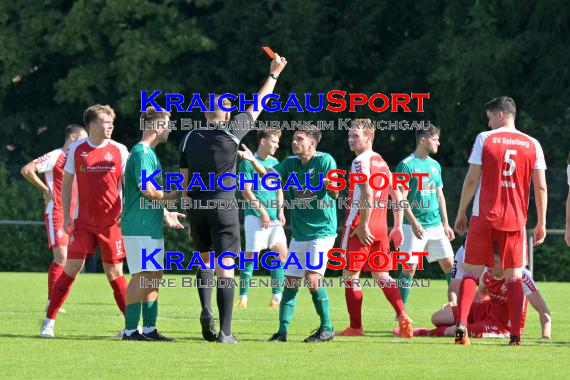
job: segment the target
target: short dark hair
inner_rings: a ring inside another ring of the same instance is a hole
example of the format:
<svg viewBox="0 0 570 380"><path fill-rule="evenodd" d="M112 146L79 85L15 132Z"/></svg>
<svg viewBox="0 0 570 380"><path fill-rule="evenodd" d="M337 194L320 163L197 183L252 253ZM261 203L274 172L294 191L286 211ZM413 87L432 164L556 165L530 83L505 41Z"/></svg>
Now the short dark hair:
<svg viewBox="0 0 570 380"><path fill-rule="evenodd" d="M72 134L76 134L85 131L86 133L86 130L84 126L80 124L76 123L72 123L67 126L65 130L65 140L69 139Z"/></svg>
<svg viewBox="0 0 570 380"><path fill-rule="evenodd" d="M276 136L280 138L282 134L282 131L277 129L268 129L264 128L257 131L257 138L258 144L262 138L268 138L272 136Z"/></svg>
<svg viewBox="0 0 570 380"><path fill-rule="evenodd" d="M487 111L494 113L501 111L508 114L512 114L514 119L516 115L516 105L513 99L506 96L498 97L486 103L484 107L486 112Z"/></svg>
<svg viewBox="0 0 570 380"><path fill-rule="evenodd" d="M167 111L156 111L156 109L152 106L148 106L145 112L142 112L140 118L144 120L145 122L148 121L152 121L165 118L171 116L171 113Z"/></svg>
<svg viewBox="0 0 570 380"><path fill-rule="evenodd" d="M301 124L295 132L303 132L307 134L307 136L315 140L317 144L320 142L322 135L321 130L311 123L301 123Z"/></svg>
<svg viewBox="0 0 570 380"><path fill-rule="evenodd" d="M435 136L439 136L441 131L440 130L436 125L428 121L427 123L429 128L425 129L416 129L416 141L418 141L422 138L429 138Z"/></svg>

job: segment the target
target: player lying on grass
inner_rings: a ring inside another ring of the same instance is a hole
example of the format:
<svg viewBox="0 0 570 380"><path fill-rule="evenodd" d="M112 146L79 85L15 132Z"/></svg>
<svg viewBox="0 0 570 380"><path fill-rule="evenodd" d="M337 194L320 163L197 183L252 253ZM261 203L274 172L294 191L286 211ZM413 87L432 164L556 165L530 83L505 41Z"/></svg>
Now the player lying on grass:
<svg viewBox="0 0 570 380"><path fill-rule="evenodd" d="M348 263L343 272L343 277L351 277L345 289L345 297L350 320L350 326L340 333L341 336L360 336L364 334L361 323L361 313L363 294L361 288L353 284L353 280L359 278L361 271L371 272L374 279L388 282L394 282L387 270L382 271L372 268L368 262L368 256L375 252L390 253L390 240L392 240L396 249L400 247L404 239L402 228L403 213L401 209L393 209L394 217L394 228L388 235L387 214L387 208L360 208L353 205L347 212L342 235L341 248L350 252L363 252L367 258L366 262ZM351 165L351 173L363 173L369 178L378 173L384 173L388 179L392 177L388 165L379 154L373 151L374 130L365 125L371 126L371 119L357 119L353 127L349 130L348 139L350 150L357 154ZM383 191L374 191L369 182L361 183L353 190L349 190L349 204L353 200L357 200L363 203L367 201L372 204L382 200L386 203L389 195L393 202L399 202L402 198L399 191L388 186ZM403 337L412 338L412 330L411 321L406 312L400 292L396 286L383 286L382 291L395 310ZM375 265L381 266L386 265L378 255ZM376 175L375 186L381 186L383 180Z"/></svg>
<svg viewBox="0 0 570 380"><path fill-rule="evenodd" d="M471 337L479 338L502 337L510 337L509 309L507 303L507 293L504 274L502 268L499 255L495 254L495 267L486 269L480 279L480 284L478 290L479 299L473 303L468 318L467 329ZM527 306L529 302L538 313L540 321L543 339L551 339L551 319L549 310L529 271L522 269L523 289L526 298L521 319L521 331L525 328ZM437 327L431 330L423 329L414 329L414 336L454 336L458 317L458 307L449 304L432 315L432 323ZM455 280L461 280L463 276L464 252L461 247L456 256L456 266L453 271ZM397 328L393 334L399 335Z"/></svg>

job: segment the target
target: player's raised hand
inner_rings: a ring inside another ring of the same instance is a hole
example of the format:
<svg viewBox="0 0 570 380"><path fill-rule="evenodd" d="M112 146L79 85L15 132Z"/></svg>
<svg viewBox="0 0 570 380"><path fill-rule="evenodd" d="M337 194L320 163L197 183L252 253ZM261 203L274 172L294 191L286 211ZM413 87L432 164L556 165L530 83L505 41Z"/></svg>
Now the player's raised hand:
<svg viewBox="0 0 570 380"><path fill-rule="evenodd" d="M369 246L373 243L375 238L371 233L369 228L367 225L359 224L353 231L350 235L350 237L357 236L361 244L365 246Z"/></svg>
<svg viewBox="0 0 570 380"><path fill-rule="evenodd" d="M287 64L287 61L285 57L280 57L276 52L274 58L271 62L270 69L270 74L279 75L283 70Z"/></svg>
<svg viewBox="0 0 570 380"><path fill-rule="evenodd" d="M533 230L533 245L536 246L541 244L544 242L546 235L546 230L545 225L539 224L537 224Z"/></svg>
<svg viewBox="0 0 570 380"><path fill-rule="evenodd" d="M241 146L242 150L238 150L237 154L240 159L252 162L256 159L255 158L252 152L243 144L241 144Z"/></svg>
<svg viewBox="0 0 570 380"><path fill-rule="evenodd" d="M454 226L455 231L459 233L463 237L467 228L467 218L465 214L458 214L455 221Z"/></svg>
<svg viewBox="0 0 570 380"><path fill-rule="evenodd" d="M185 215L181 213L175 212L165 212L164 216L164 220L167 227L173 229L180 230L184 229L184 226L179 222L178 218L185 218Z"/></svg>
<svg viewBox="0 0 570 380"><path fill-rule="evenodd" d="M395 227L390 231L389 236L389 240L391 240L394 244L395 249L397 249L397 250L401 247L404 242L404 237L402 229L398 227Z"/></svg>

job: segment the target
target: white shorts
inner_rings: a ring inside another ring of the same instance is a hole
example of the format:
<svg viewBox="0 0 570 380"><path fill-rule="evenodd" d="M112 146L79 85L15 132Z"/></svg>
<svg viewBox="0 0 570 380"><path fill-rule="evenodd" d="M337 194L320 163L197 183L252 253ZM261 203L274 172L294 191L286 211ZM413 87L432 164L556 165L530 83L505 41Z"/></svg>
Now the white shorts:
<svg viewBox="0 0 570 380"><path fill-rule="evenodd" d="M411 225L407 224L403 224L403 234L405 240L399 251L407 252L411 255L412 252L427 252L430 254L426 257L429 263L447 258L453 258L454 254L451 244L444 231L443 225L433 227L425 228L424 239L418 239L414 234ZM407 263L408 264L418 264L418 257L413 255Z"/></svg>
<svg viewBox="0 0 570 380"><path fill-rule="evenodd" d="M304 277L306 268L306 261L307 256L306 252L309 252L309 264L315 266L320 265L319 269L307 269L309 270L324 275L327 266L328 260L327 252L333 248L336 238L336 236L332 236L324 238L306 241L298 241L294 239L291 240L289 248L289 256L291 252L295 252L300 264L303 269L299 269L295 263L289 265L287 269L285 269L285 275L293 277Z"/></svg>
<svg viewBox="0 0 570 380"><path fill-rule="evenodd" d="M160 249L160 252L156 253L153 258L160 266L164 267L164 260L165 256L164 245L164 239L153 239L148 236L123 236L123 239L126 252L126 257L130 275L142 272L150 272L164 270L155 266L152 260L146 260L146 269L142 269L142 249L146 249L146 253L147 257L151 256L155 249Z"/></svg>
<svg viewBox="0 0 570 380"><path fill-rule="evenodd" d="M280 243L286 244L287 242L283 227L279 221L271 221L268 228L264 229L262 227L262 219L259 217L251 215L245 216L244 224L246 244L245 250L248 252L259 252L265 249L269 249Z"/></svg>

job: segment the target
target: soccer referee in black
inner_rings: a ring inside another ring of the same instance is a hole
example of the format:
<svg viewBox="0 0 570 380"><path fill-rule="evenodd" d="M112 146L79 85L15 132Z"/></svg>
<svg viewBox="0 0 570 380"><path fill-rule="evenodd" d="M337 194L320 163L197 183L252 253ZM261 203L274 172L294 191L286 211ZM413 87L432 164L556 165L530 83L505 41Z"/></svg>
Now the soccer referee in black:
<svg viewBox="0 0 570 380"><path fill-rule="evenodd" d="M246 111L231 118L229 112L221 110L217 104L219 95L215 97L214 111L205 113L206 121L213 128L192 130L183 138L180 150L180 171L184 176L184 188L187 188L190 179L194 173L199 173L200 177L208 189L210 188L209 173L215 173L215 180L225 172L236 174L236 165L237 153L241 139L254 127L254 123L263 109L261 100L266 95L272 93L278 78L287 63L286 59L276 54L270 65L270 73L258 93L257 112L251 104ZM211 250L217 256L226 251L238 254L241 249L238 209L191 209L187 212L195 251L200 251L201 259L209 266ZM211 307L212 289L214 271L199 269L197 274L198 284L198 291L202 309L200 319L204 340L222 343L238 343L231 329L234 293L233 283L234 269L228 270L215 266L215 272L218 277L216 298L219 311L220 331L217 337L215 323ZM216 183L215 191L204 191L195 186L186 195L195 200L202 200L203 205L208 200L235 200L235 190L229 191L222 190ZM222 183L227 187L235 185L235 179L225 177ZM234 258L224 257L222 263L227 266L234 265ZM222 105L229 108L232 104L225 98ZM215 127L225 123L229 128ZM209 103L206 109L210 110Z"/></svg>

